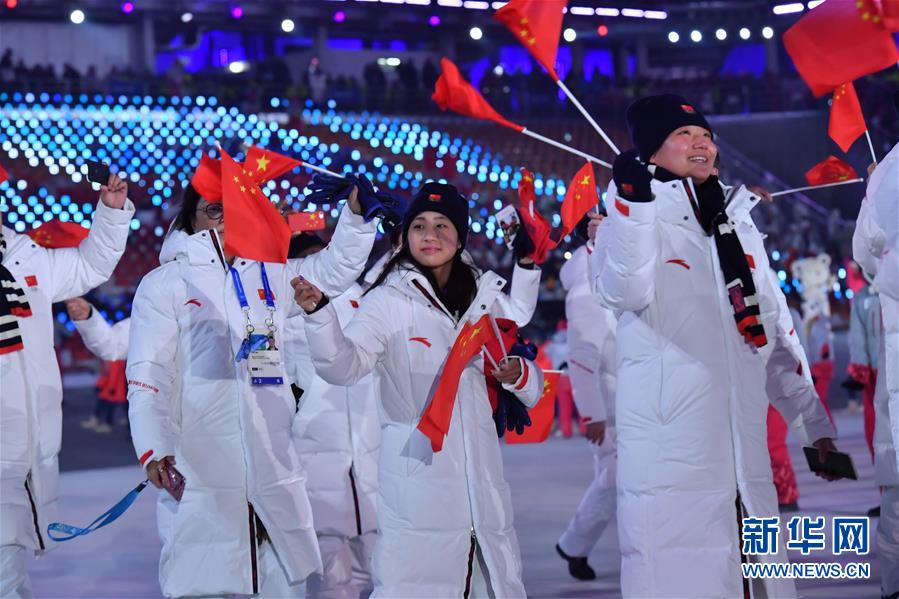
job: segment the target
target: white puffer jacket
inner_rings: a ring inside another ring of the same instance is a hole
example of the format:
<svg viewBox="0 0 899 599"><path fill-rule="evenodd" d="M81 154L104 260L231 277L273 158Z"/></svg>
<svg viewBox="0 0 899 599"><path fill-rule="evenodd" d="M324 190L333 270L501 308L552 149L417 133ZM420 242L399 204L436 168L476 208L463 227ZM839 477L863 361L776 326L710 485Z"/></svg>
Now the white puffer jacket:
<svg viewBox="0 0 899 599"><path fill-rule="evenodd" d="M465 321L475 321L485 313L514 320L521 326L528 322L536 305L540 271L515 268L510 297L502 293L506 281L490 271L479 275L477 296L458 323L436 298L426 278L416 271L403 268L391 272L383 284L369 292L351 323L342 331L332 305L306 317L307 331L315 367L321 377L335 384L353 385L375 368L380 387L381 443L379 466L378 511L379 536L374 550L373 567L376 597L462 597L471 573L475 545L480 546L496 597L524 597L520 554L512 520L511 497L502 473L502 459L486 389L482 357L476 357L462 373L447 437L440 452L433 454L428 439L415 428L430 399L448 353ZM542 372L527 361L527 366L514 392L528 406L535 404L543 390Z"/></svg>
<svg viewBox="0 0 899 599"><path fill-rule="evenodd" d="M794 338L790 340L785 300L771 273L762 237L748 214L759 199L744 188L725 188L728 213L752 268L768 344L756 353L737 332L713 237L706 235L690 207L696 193L691 181L652 181L653 202L631 202L618 197L614 184L607 190L614 203L600 229L593 258L594 291L603 303L618 312L616 417L618 437L619 530L622 553L621 582L625 597L742 597L740 532L735 502L739 498L747 516L770 517L778 514L766 439L768 359L776 355L781 366L776 384L793 388L778 392L790 421L800 416L811 441L835 434L807 379L795 375L802 358ZM784 597L796 595L792 581L765 579L767 596ZM758 556L761 562L787 562L783 536L776 555Z"/></svg>
<svg viewBox="0 0 899 599"><path fill-rule="evenodd" d="M2 262L21 285L32 311L32 316L17 319L25 349L0 356L0 509L0 545L15 544L38 550L50 549L53 543L46 535L46 526L56 519L58 488L58 456L61 440L62 418L62 384L54 348L52 303L81 295L104 282L110 277L124 250L134 209L129 200L124 209L112 209L99 202L94 213L91 232L78 248L47 249L5 227L3 233L7 246Z"/></svg>
<svg viewBox="0 0 899 599"><path fill-rule="evenodd" d="M160 582L165 596L252 594L257 589L253 512L263 523L291 582L297 583L322 567L305 486L305 475L290 428L297 405L288 385L251 386L245 362L235 363L234 357L245 336L246 321L221 252L219 236L211 229L187 237L176 249L176 255L143 278L134 299L127 369L132 439L141 464L173 454L186 482L183 498L168 523L161 525L164 543L160 563ZM328 248L306 259L265 265L277 308L273 319L279 344L285 318L298 311L289 280L300 275L336 295L349 287L362 270L375 236L375 223L368 224L345 208ZM260 291L263 287L259 262L236 258L232 266L239 272L249 303L251 321L260 333L269 314Z"/></svg>

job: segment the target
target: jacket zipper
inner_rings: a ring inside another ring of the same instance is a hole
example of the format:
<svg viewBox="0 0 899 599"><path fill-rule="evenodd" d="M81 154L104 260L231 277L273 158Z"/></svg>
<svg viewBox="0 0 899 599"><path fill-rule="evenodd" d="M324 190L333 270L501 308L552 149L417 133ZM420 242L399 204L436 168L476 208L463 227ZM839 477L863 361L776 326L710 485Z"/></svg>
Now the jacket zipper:
<svg viewBox="0 0 899 599"><path fill-rule="evenodd" d="M472 526L471 531L471 538L465 586L463 597L464 599L468 599L470 595L474 561L477 547L477 540L474 528Z"/></svg>
<svg viewBox="0 0 899 599"><path fill-rule="evenodd" d="M217 231L210 229L210 238L222 265L226 273L229 269L229 266L225 258L224 253L221 247L218 237Z"/></svg>
<svg viewBox="0 0 899 599"><path fill-rule="evenodd" d="M348 471L353 497L357 534L357 535L362 536L361 516L357 490L353 470L353 464L352 462Z"/></svg>
<svg viewBox="0 0 899 599"><path fill-rule="evenodd" d="M248 503L249 513L250 552L251 556L251 572L253 595L257 594L259 592L258 585L258 574L257 555L256 536L255 513L252 504Z"/></svg>
<svg viewBox="0 0 899 599"><path fill-rule="evenodd" d="M461 402L457 402L460 412L460 430L463 437L462 447L466 466L465 468L466 488L468 495L469 512L472 524L470 532L471 534L471 548L469 554L468 567L466 577L466 582L464 594L464 598L469 598L471 580L473 569L473 561L477 544L477 539L474 524L473 501L471 497L471 486L468 471L468 460L465 439L464 416L462 412ZM426 298L438 309L444 314L450 317L454 324L454 330L458 330L458 326L464 317L458 319L454 319L417 279L412 282ZM477 300L477 294L470 305L474 305Z"/></svg>
<svg viewBox="0 0 899 599"><path fill-rule="evenodd" d="M45 544L41 534L38 519L38 515L36 507L28 482L29 473L24 482L25 489L27 494L32 512L34 529L39 543L40 550L45 550Z"/></svg>

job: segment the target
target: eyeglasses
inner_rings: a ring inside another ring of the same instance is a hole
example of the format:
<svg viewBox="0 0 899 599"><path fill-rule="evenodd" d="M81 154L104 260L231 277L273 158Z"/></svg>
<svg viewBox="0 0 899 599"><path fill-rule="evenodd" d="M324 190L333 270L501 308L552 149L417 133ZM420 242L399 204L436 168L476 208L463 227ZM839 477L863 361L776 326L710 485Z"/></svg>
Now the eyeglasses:
<svg viewBox="0 0 899 599"><path fill-rule="evenodd" d="M212 220L219 221L223 220L224 213L223 210L223 205L220 203L209 203L202 207L197 207L197 212L201 211L205 213L208 218Z"/></svg>

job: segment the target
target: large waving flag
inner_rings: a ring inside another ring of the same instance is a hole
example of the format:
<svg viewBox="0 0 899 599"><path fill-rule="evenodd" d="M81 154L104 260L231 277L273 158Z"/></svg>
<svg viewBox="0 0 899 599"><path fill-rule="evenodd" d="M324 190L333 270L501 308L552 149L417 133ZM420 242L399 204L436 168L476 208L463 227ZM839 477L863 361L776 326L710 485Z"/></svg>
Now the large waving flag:
<svg viewBox="0 0 899 599"><path fill-rule="evenodd" d="M499 114L468 81L463 78L457 66L447 58L441 58L441 65L442 72L436 83L432 98L442 110L449 110L464 115L483 120L490 120L519 132L523 131L524 127L506 119Z"/></svg>
<svg viewBox="0 0 899 599"><path fill-rule="evenodd" d="M858 178L858 174L852 166L845 162L833 156L829 156L828 158L820 162L806 172L805 177L809 185L815 186L844 181Z"/></svg>
<svg viewBox="0 0 899 599"><path fill-rule="evenodd" d="M851 146L867 129L859 101L852 82L843 84L833 92L828 131L829 135L845 153Z"/></svg>
<svg viewBox="0 0 899 599"><path fill-rule="evenodd" d="M558 49L564 10L568 0L511 0L494 14L494 18L505 25L531 53L534 57L549 73L557 82L559 78L555 70L555 63Z"/></svg>
<svg viewBox="0 0 899 599"><path fill-rule="evenodd" d="M819 97L834 90L846 82L850 82L871 73L895 66L899 58L899 50L877 5L873 0L828 0L803 15L783 36L784 44L797 69L815 96Z"/></svg>
<svg viewBox="0 0 899 599"><path fill-rule="evenodd" d="M569 234L589 210L599 204L599 199L593 165L587 161L584 166L577 172L568 187L561 208L562 231L561 238Z"/></svg>
<svg viewBox="0 0 899 599"><path fill-rule="evenodd" d="M204 153L201 158L200 162L193 175L190 184L198 194L208 202L213 203L222 202L221 161L210 156Z"/></svg>
<svg viewBox="0 0 899 599"><path fill-rule="evenodd" d="M234 161L226 152L222 151L221 165L223 200L225 223L224 245L226 254L259 261L286 263L291 234L288 224L254 180L250 172Z"/></svg>
<svg viewBox="0 0 899 599"><path fill-rule="evenodd" d="M261 184L278 177L292 170L301 164L301 161L273 152L264 149L257 146L251 146L247 151L244 167L252 177L257 184Z"/></svg>

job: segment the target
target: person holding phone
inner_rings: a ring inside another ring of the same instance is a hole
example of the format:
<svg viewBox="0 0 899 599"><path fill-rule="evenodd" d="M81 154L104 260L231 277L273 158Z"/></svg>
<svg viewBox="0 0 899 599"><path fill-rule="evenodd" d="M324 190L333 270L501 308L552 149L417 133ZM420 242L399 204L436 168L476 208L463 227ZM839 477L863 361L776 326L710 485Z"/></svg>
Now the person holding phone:
<svg viewBox="0 0 899 599"><path fill-rule="evenodd" d="M524 597L519 546L513 526L510 492L502 472L502 461L481 356L476 357L463 369L452 407L444 406L452 420L440 450L417 428L461 328L487 314L526 325L536 307L540 270L516 265L510 295L502 293L506 281L492 272L483 272L466 261L464 250L468 232L468 202L452 185L428 182L417 192L404 217L400 250L391 257L364 297L356 314L343 329L330 298L308 281L294 281L296 300L306 313L307 338L318 376L335 385L352 385L374 370L379 386L381 429L377 514L379 530L373 557L374 597ZM543 392L542 372L529 360L512 356L502 362L492 376L522 404L533 406Z"/></svg>
<svg viewBox="0 0 899 599"><path fill-rule="evenodd" d="M718 152L709 123L694 105L678 95L664 94L637 99L627 109L627 121L635 148L616 157L609 193L609 216L600 227L592 260L592 288L602 304L618 313L616 417L618 449L618 520L622 554L621 583L623 596L685 597L701 596L734 597L757 591L772 597L796 596L791 579L743 580L740 565L742 557L764 563L788 561L782 537L776 554L742 556L741 522L744 517L774 517L779 514L766 442L766 422L769 394L791 423L800 415L806 433L823 458L835 449L832 439L835 433L808 380L796 373L805 358L793 341L785 300L769 266L763 239L749 214L761 199L743 187L725 187L712 172ZM769 372L770 360L775 359L778 370Z"/></svg>
<svg viewBox="0 0 899 599"><path fill-rule="evenodd" d="M111 275L124 251L135 207L127 197L128 187L124 176L110 175L102 186L90 233L77 248L48 249L4 226L0 238L0 372L0 522L0 596L31 596L26 567L26 554L30 549L39 554L55 546L46 534L47 525L57 518L58 454L60 449L62 384L53 344L53 303L83 294L105 282Z"/></svg>
<svg viewBox="0 0 899 599"><path fill-rule="evenodd" d="M290 280L297 277L309 278L336 295L348 288L362 271L376 235L376 221L364 222L356 188L351 190L328 248L306 258L290 260L285 264L263 263L225 254L222 237L233 224L225 221L221 197L215 197L208 186L203 197L193 184L186 188L180 211L166 241L160 266L143 278L134 297L127 368L129 412L134 447L151 483L171 494L171 499L160 502L162 547L159 572L162 593L168 597L223 595L257 595L263 597L303 597L306 578L323 569L305 485L305 474L291 430L296 404L281 357L285 318L300 310L291 300Z"/></svg>

